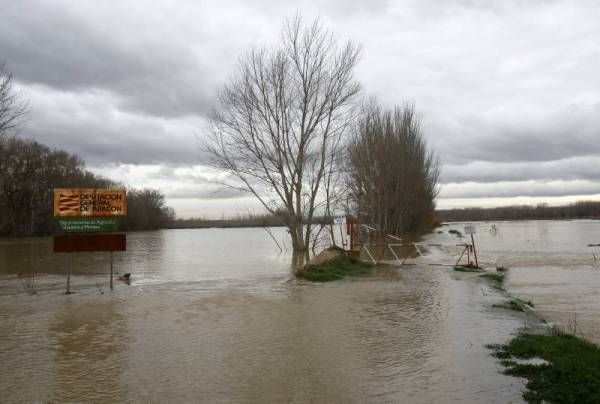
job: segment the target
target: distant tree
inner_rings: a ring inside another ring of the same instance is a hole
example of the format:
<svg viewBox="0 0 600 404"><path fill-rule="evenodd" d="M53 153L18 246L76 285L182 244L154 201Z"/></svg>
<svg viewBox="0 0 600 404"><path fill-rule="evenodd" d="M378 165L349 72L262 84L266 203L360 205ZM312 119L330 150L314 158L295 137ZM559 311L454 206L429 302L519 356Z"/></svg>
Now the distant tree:
<svg viewBox="0 0 600 404"><path fill-rule="evenodd" d="M1 63L0 66L0 140L7 135L21 123L27 112L27 103L23 98L21 94L15 91L13 87L13 75L5 69L5 64Z"/></svg>
<svg viewBox="0 0 600 404"><path fill-rule="evenodd" d="M10 137L0 142L0 236L39 236L51 234L56 230L53 212L53 188L114 188L121 187L118 183L97 175L87 170L82 159L78 156L61 150L53 150L34 141ZM123 230L148 230L166 227L175 217L173 209L165 205L165 196L157 190L145 189L128 191L128 217L122 220Z"/></svg>
<svg viewBox="0 0 600 404"><path fill-rule="evenodd" d="M85 169L83 161L78 156L59 150L53 150L34 141L14 138L8 138L0 143L0 235L17 236L42 235L51 234L54 230L54 225L52 201L53 197L52 192L54 188L72 187L83 188L107 188L115 185L112 181L95 175Z"/></svg>
<svg viewBox="0 0 600 404"><path fill-rule="evenodd" d="M490 208L475 208L453 209L440 210L436 212L437 217L443 221L478 221L501 220L527 220L538 219L593 218L595 219L600 218L600 201L580 201L568 205L558 206L550 206L544 203L533 206L524 205L520 206L509 206Z"/></svg>
<svg viewBox="0 0 600 404"><path fill-rule="evenodd" d="M138 190L132 189L127 192L128 212L127 218L123 218L124 230L154 230L166 227L175 219L175 214L172 208L166 206L165 196L160 191L153 189L146 189Z"/></svg>
<svg viewBox="0 0 600 404"><path fill-rule="evenodd" d="M332 172L329 168L341 145L340 141L352 118L352 103L360 88L352 75L359 58L359 47L349 42L339 47L333 35L316 22L308 26L303 25L302 18L298 16L285 24L280 45L270 49L252 49L239 60L235 75L219 94L219 103L211 120L212 128L207 148L212 158L212 164L231 175L237 182L227 184L252 193L269 213L284 212L282 219L289 230L295 256L308 256L313 218L318 210L326 206L328 200L323 186Z"/></svg>
<svg viewBox="0 0 600 404"><path fill-rule="evenodd" d="M348 185L356 214L363 223L368 223L387 233L396 234L421 231L432 223L435 206L435 201L438 191L439 163L434 153L428 149L413 106L397 107L392 110L385 110L374 100L364 106L349 149Z"/></svg>

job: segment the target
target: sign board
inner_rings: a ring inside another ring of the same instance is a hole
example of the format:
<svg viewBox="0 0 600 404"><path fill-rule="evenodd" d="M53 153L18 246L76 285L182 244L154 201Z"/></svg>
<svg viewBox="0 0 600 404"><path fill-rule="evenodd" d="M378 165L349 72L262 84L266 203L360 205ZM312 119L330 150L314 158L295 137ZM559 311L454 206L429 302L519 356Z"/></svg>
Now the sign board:
<svg viewBox="0 0 600 404"><path fill-rule="evenodd" d="M474 234L476 233L475 226L471 225L466 225L464 228L464 230L465 234L470 235L470 234Z"/></svg>
<svg viewBox="0 0 600 404"><path fill-rule="evenodd" d="M333 219L333 223L337 225L342 225L346 224L346 216L344 215L342 216L334 216Z"/></svg>
<svg viewBox="0 0 600 404"><path fill-rule="evenodd" d="M58 218L75 217L106 217L127 216L127 208L126 191L123 189L54 189L54 216Z"/></svg>
<svg viewBox="0 0 600 404"><path fill-rule="evenodd" d="M118 231L117 221L116 218L98 218L82 217L80 218L70 218L58 219L58 224L63 231L69 233L99 233L103 232L105 233Z"/></svg>
<svg viewBox="0 0 600 404"><path fill-rule="evenodd" d="M100 234L78 235L60 235L54 236L53 243L53 251L56 253L81 252L108 251L126 251L126 236L123 232L116 234Z"/></svg>

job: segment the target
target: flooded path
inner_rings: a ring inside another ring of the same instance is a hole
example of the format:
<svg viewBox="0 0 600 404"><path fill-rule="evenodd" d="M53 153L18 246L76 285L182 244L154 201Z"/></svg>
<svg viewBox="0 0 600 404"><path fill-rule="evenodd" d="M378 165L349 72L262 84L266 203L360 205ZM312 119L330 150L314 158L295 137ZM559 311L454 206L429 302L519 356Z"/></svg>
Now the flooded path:
<svg viewBox="0 0 600 404"><path fill-rule="evenodd" d="M600 244L600 220L570 220L568 221L523 221L478 223L476 238L480 253L489 268L501 265L509 268L504 285L510 293L527 301L531 300L540 314L549 321L568 330L577 326L577 334L600 345L600 246L588 246L588 244ZM461 225L454 224L447 228L463 229ZM497 229L491 232L492 224Z"/></svg>
<svg viewBox="0 0 600 404"><path fill-rule="evenodd" d="M132 234L129 252L119 257L119 268L135 266L132 286L119 283L114 293L107 290L107 275L98 275L106 263L98 255L74 277L75 295L61 295L62 276L40 276L37 295L13 291L15 275L8 270L1 276L0 315L0 388L6 401L118 401L293 402L320 401L330 402L393 401L416 402L521 402L522 383L517 379L502 375L500 365L491 357L484 344L506 342L527 320L490 306L503 300L501 293L473 274L456 273L446 268L422 266L383 269L377 277L318 284L291 279L287 257L273 254L273 246L261 229L170 231ZM48 257L45 264L60 269L66 264ZM244 250L243 242L252 238L251 247ZM216 240L218 234L227 238Z"/></svg>

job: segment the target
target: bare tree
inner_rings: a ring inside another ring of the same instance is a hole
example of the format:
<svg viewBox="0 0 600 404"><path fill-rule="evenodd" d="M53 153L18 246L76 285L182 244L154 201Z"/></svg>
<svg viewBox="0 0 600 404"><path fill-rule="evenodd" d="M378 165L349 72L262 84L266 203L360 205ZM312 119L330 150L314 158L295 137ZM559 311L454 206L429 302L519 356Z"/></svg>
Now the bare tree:
<svg viewBox="0 0 600 404"><path fill-rule="evenodd" d="M354 138L349 147L349 187L356 212L362 222L368 223L380 230L390 234L399 234L422 231L433 222L436 196L438 192L439 162L434 153L428 149L413 106L397 107L393 110L384 110L374 101L364 106L356 129Z"/></svg>
<svg viewBox="0 0 600 404"><path fill-rule="evenodd" d="M308 256L312 221L316 211L325 207L327 198L323 190L332 160L336 155L353 113L352 104L361 87L353 78L353 70L359 59L360 48L350 41L339 47L336 38L316 21L310 25L304 25L299 15L284 24L280 45L270 49L253 49L240 58L234 77L220 92L218 106L211 119L211 135L207 148L212 158L212 164L230 174L237 183L229 185L252 193L270 213L284 212L283 219L290 232L293 250L297 256Z"/></svg>
<svg viewBox="0 0 600 404"><path fill-rule="evenodd" d="M13 129L21 123L27 112L28 106L26 101L22 98L21 94L15 91L13 87L13 77L11 73L6 70L4 64L0 64L0 139L4 137Z"/></svg>

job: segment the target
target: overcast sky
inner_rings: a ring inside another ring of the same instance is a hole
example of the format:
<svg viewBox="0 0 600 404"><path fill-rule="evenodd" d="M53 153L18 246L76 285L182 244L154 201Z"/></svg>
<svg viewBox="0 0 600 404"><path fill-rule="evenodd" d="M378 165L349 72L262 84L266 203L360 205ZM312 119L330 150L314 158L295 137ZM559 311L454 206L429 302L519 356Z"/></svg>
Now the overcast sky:
<svg viewBox="0 0 600 404"><path fill-rule="evenodd" d="M362 58L355 75L363 86L365 96L376 96L387 106L413 101L421 116L426 139L438 153L443 164L439 207L490 206L518 203L564 203L579 199L600 199L600 1L489 1L384 1L335 0L286 2L273 0L245 1L57 1L0 0L0 61L4 60L32 106L30 116L20 135L81 155L92 170L134 187L159 187L180 216L224 216L259 207L250 198L222 190L211 182L219 173L207 168L197 142L205 132L205 118L213 105L217 89L231 77L237 56L254 45L265 45L277 40L283 19L299 11L309 20L319 16L326 27L334 31L340 40L351 39L363 45Z"/></svg>

